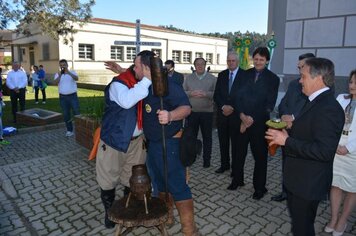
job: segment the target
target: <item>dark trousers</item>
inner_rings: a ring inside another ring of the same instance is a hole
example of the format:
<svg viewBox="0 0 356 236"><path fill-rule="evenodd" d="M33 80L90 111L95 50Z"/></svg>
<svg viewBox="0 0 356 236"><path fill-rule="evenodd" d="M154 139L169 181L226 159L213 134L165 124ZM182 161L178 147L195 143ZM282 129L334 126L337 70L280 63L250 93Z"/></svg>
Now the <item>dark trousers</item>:
<svg viewBox="0 0 356 236"><path fill-rule="evenodd" d="M267 170L267 161L268 153L267 142L264 136L265 136L266 126L264 122L259 122L257 121L242 134L240 132L237 139L237 153L236 168L233 169L233 181L240 183L244 183L244 166L249 144L255 161L253 176L253 184L255 191L265 191L266 180Z"/></svg>
<svg viewBox="0 0 356 236"><path fill-rule="evenodd" d="M17 93L13 90L10 90L10 97L12 109L13 118L16 123L16 113L18 110L18 102L19 100L20 107L20 111L26 110L25 109L25 96L26 90L25 88L21 88Z"/></svg>
<svg viewBox="0 0 356 236"><path fill-rule="evenodd" d="M192 112L189 118L189 123L191 126L193 130L193 132L196 138L198 136L199 128L200 128L202 134L203 144L203 158L204 162L210 162L212 149L212 130L213 116L213 112Z"/></svg>
<svg viewBox="0 0 356 236"><path fill-rule="evenodd" d="M318 200L307 200L297 196L287 190L287 203L290 214L292 221L292 232L294 236L314 236L315 234L314 224L316 216L318 206L320 201Z"/></svg>
<svg viewBox="0 0 356 236"><path fill-rule="evenodd" d="M74 94L64 95L60 94L60 105L62 109L63 113L63 115L67 130L68 131L72 132L73 131L72 116L73 113L73 116L78 115L80 114L79 101L77 95L77 93L72 93Z"/></svg>
<svg viewBox="0 0 356 236"><path fill-rule="evenodd" d="M281 176L282 182L281 180L282 186L282 192L280 192L284 195L288 194L287 193L287 191L284 184L283 178L284 172L284 168L286 156L285 154L284 147L282 147L282 169Z"/></svg>
<svg viewBox="0 0 356 236"><path fill-rule="evenodd" d="M232 162L231 164L233 169L235 168L236 162L237 133L239 129L238 129L240 124L235 116L231 115L229 116L225 116L220 112L218 112L217 117L217 125L219 142L220 150L221 164L221 168L225 169L229 169L230 167L230 141L231 143L231 158Z"/></svg>
<svg viewBox="0 0 356 236"><path fill-rule="evenodd" d="M39 88L41 87L35 86L35 101L38 102L38 98L39 90L41 89L42 95L42 100L45 101L46 101L46 94L45 89L43 89Z"/></svg>

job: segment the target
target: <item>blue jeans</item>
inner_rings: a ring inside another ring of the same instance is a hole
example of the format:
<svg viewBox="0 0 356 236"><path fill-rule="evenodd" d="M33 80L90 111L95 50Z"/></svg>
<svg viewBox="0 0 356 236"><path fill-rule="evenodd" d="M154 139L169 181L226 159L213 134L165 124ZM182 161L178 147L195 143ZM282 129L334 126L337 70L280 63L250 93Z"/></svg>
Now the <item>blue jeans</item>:
<svg viewBox="0 0 356 236"><path fill-rule="evenodd" d="M60 105L63 112L64 120L64 121L66 125L67 131L73 132L73 128L71 111L72 109L73 115L78 115L80 114L79 105L79 101L77 95L77 93L72 93L74 94L64 95L60 94Z"/></svg>
<svg viewBox="0 0 356 236"><path fill-rule="evenodd" d="M193 198L189 187L186 182L185 173L185 169L181 162L179 158L179 139L173 138L167 138L166 141L167 156L168 176L168 192L172 194L174 201L180 201L189 199ZM162 141L149 141L148 148L148 152L146 162L152 182L154 190L160 192L165 192L164 162L162 156Z"/></svg>

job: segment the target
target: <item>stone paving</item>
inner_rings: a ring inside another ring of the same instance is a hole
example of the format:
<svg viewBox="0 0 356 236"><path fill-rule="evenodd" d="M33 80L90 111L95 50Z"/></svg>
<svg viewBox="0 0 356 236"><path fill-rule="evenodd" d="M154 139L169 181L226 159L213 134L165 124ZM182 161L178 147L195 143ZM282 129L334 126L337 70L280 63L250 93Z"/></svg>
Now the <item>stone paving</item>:
<svg viewBox="0 0 356 236"><path fill-rule="evenodd" d="M95 162L86 160L89 150L77 145L73 137L65 137L65 130L63 126L49 126L41 131L35 129L21 130L15 135L8 138L11 144L0 148L0 235L13 236L62 235L114 235L114 229L105 229L103 222L104 211L100 199L100 191L95 179ZM202 158L198 159L191 169L191 178L190 183L195 201L196 222L203 235L240 235L245 236L290 235L290 220L285 202L281 203L270 201L271 196L280 192L281 164L280 153L275 157L269 159L267 187L269 191L263 199L256 201L251 198L253 191L252 180L253 160L250 153L246 161L245 186L235 191L226 190L231 180L228 172L218 175L213 172L219 165L219 159L217 134L214 130L213 141L212 167L206 169L202 168ZM317 235L329 235L321 231L330 218L329 202L326 201L320 204L315 226ZM133 230L129 235L159 235L157 229L140 227ZM345 236L356 235L356 210L349 221ZM180 235L180 228L177 211L175 209L176 224L167 229L170 235ZM119 186L117 192L117 198L122 197L123 186Z"/></svg>

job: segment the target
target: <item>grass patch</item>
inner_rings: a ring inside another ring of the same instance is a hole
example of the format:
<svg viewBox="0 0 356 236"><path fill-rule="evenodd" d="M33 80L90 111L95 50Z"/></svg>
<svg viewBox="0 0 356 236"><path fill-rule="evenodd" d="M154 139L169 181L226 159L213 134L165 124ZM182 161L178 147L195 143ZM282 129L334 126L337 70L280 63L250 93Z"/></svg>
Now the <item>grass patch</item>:
<svg viewBox="0 0 356 236"><path fill-rule="evenodd" d="M97 117L101 117L102 109L104 105L104 92L102 91L87 89L78 88L78 94L80 109L81 114L88 114ZM27 87L26 102L25 109L36 108L40 108L61 113L62 111L60 106L59 99L58 86L53 85L49 85L46 89L46 104L42 104L42 94L39 90L39 104L35 104L35 95L32 91L32 87ZM11 126L15 127L20 128L25 126L12 123L13 119L11 108L10 96L4 96L3 99L6 105L3 109L2 122L3 120L3 126Z"/></svg>

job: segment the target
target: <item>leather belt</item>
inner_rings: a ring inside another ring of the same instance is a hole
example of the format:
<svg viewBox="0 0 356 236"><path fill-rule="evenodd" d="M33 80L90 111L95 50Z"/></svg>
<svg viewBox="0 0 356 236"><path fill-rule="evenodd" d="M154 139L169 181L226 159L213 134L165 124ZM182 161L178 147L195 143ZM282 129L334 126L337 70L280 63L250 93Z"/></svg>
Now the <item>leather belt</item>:
<svg viewBox="0 0 356 236"><path fill-rule="evenodd" d="M173 137L174 138L181 138L183 133L182 129L178 131Z"/></svg>
<svg viewBox="0 0 356 236"><path fill-rule="evenodd" d="M350 135L348 134L352 131L348 131L344 130L342 132L343 135Z"/></svg>
<svg viewBox="0 0 356 236"><path fill-rule="evenodd" d="M131 141L135 140L141 136L142 135L137 135L139 136L131 137Z"/></svg>

